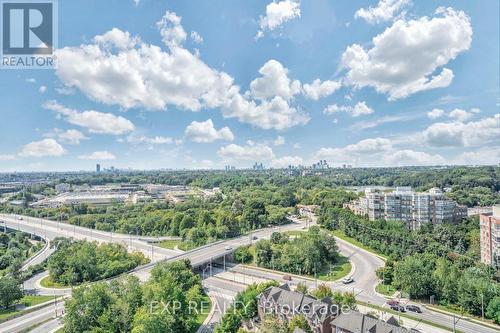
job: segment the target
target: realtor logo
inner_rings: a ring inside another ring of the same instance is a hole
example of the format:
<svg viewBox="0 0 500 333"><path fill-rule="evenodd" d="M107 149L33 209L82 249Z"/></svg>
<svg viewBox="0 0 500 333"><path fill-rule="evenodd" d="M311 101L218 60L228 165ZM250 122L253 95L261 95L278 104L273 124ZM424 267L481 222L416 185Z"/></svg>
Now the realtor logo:
<svg viewBox="0 0 500 333"><path fill-rule="evenodd" d="M25 68L29 69L42 68L54 68L55 66L53 53L56 46L56 33L57 13L56 8L57 4L55 0L0 0L2 24L1 25L2 58L1 65L2 68Z"/></svg>

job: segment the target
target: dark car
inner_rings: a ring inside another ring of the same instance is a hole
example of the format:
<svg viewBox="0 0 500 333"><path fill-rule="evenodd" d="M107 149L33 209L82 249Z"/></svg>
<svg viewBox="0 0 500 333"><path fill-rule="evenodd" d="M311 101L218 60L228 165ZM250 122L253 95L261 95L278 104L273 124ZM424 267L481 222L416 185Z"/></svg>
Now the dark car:
<svg viewBox="0 0 500 333"><path fill-rule="evenodd" d="M283 278L283 280L290 281L292 280L292 277L289 275L284 275Z"/></svg>
<svg viewBox="0 0 500 333"><path fill-rule="evenodd" d="M399 302L396 300L389 300L385 303L391 306L395 305L399 305Z"/></svg>
<svg viewBox="0 0 500 333"><path fill-rule="evenodd" d="M421 308L415 305L407 305L406 308L407 312L408 311L419 313L423 313L422 312Z"/></svg>
<svg viewBox="0 0 500 333"><path fill-rule="evenodd" d="M390 308L395 311L402 312L406 312L405 308L403 306L399 305L391 305Z"/></svg>

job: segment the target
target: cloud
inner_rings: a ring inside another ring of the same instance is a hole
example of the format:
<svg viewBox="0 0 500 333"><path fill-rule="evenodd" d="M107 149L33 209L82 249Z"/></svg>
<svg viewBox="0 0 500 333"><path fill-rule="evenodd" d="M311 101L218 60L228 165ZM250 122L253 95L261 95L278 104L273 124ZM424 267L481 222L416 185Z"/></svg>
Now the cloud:
<svg viewBox="0 0 500 333"><path fill-rule="evenodd" d="M463 122L469 120L473 115L473 113L472 112L468 112L464 110L460 109L455 109L451 111L448 116L458 121Z"/></svg>
<svg viewBox="0 0 500 333"><path fill-rule="evenodd" d="M302 158L299 156L285 156L271 160L271 166L275 168L286 168L291 165L294 166L301 165L304 163Z"/></svg>
<svg viewBox="0 0 500 333"><path fill-rule="evenodd" d="M133 131L135 127L132 122L125 118L120 116L116 116L110 113L104 113L91 110L92 111L82 111L82 112L72 109L70 109L54 101L48 101L42 106L45 108L54 111L63 116L67 122L85 128L92 133L111 134L118 135Z"/></svg>
<svg viewBox="0 0 500 333"><path fill-rule="evenodd" d="M25 145L19 155L23 157L48 157L46 156L56 157L64 155L66 152L64 148L54 139L47 138L39 141L35 141Z"/></svg>
<svg viewBox="0 0 500 333"><path fill-rule="evenodd" d="M358 117L362 115L368 115L373 113L374 111L372 108L367 105L365 101L361 102L359 102L354 106L339 106L336 104L328 105L323 111L324 114L328 114L328 115L339 112L344 112L349 113L354 117Z"/></svg>
<svg viewBox="0 0 500 333"><path fill-rule="evenodd" d="M83 140L90 139L87 137L81 132L77 130L71 129L64 131L59 130L61 129L55 129L54 132L56 133L50 134L57 137L59 141L69 144L76 145L80 144L80 141Z"/></svg>
<svg viewBox="0 0 500 333"><path fill-rule="evenodd" d="M300 7L300 1L294 0L285 0L278 2L274 1L270 3L266 6L266 13L264 16L260 16L259 23L260 29L256 36L257 39L263 36L265 31L270 31L274 30L279 27L286 22L296 18L299 18L301 14Z"/></svg>
<svg viewBox="0 0 500 333"><path fill-rule="evenodd" d="M223 109L223 115L227 118L237 118L242 122L248 123L263 129L269 129L284 130L299 125L304 125L311 119L308 115L299 111L295 108L290 106L286 100L279 96L277 96L270 100L266 100L259 103L252 100L248 100L240 95L236 95Z"/></svg>
<svg viewBox="0 0 500 333"><path fill-rule="evenodd" d="M5 161L14 160L16 159L16 155L12 154L0 154L0 161Z"/></svg>
<svg viewBox="0 0 500 333"><path fill-rule="evenodd" d="M250 93L253 97L261 100L276 96L279 96L285 99L290 99L295 95L299 93L301 88L301 83L297 80L292 81L288 77L288 70L279 62L273 59L271 59L264 64L259 70L259 73L263 76L254 80L250 84Z"/></svg>
<svg viewBox="0 0 500 333"><path fill-rule="evenodd" d="M369 23L378 23L390 20L405 6L412 2L409 0L380 0L376 7L361 8L355 13L354 18L362 18Z"/></svg>
<svg viewBox="0 0 500 333"><path fill-rule="evenodd" d="M285 144L285 138L282 136L276 136L278 137L274 140L273 144L276 146L280 146Z"/></svg>
<svg viewBox="0 0 500 333"><path fill-rule="evenodd" d="M85 44L78 47L65 47L56 51L58 59L57 77L67 86L78 88L91 99L107 104L118 105L125 109L140 107L150 110L163 110L169 105L192 111L198 111L204 108L220 107L231 94L237 93L238 88L233 85L233 79L227 74L210 68L196 55L175 43L181 42L178 36L166 31L164 26L162 35L164 40L170 47L169 52L163 51L160 47L143 43L137 38L131 37L129 33L115 28L103 35L95 36L93 44Z"/></svg>
<svg viewBox="0 0 500 333"><path fill-rule="evenodd" d="M467 151L460 154L453 162L454 164L463 165L497 165L500 161L500 147L484 147L471 151Z"/></svg>
<svg viewBox="0 0 500 333"><path fill-rule="evenodd" d="M43 94L47 91L47 87L44 85L43 85L39 87L39 93Z"/></svg>
<svg viewBox="0 0 500 333"><path fill-rule="evenodd" d="M172 47L181 45L186 39L187 35L181 24L182 17L178 16L174 12L166 11L165 15L162 18L157 24L157 28L159 29L163 41L167 46Z"/></svg>
<svg viewBox="0 0 500 333"><path fill-rule="evenodd" d="M200 143L210 143L219 140L234 141L234 136L229 127L224 127L219 130L216 130L211 119L201 122L194 121L186 127L185 132L185 136L192 141Z"/></svg>
<svg viewBox="0 0 500 333"><path fill-rule="evenodd" d="M287 76L288 70L275 60L268 61L261 69L262 77L255 79L249 91L241 95L239 86L233 84L233 78L226 73L215 70L206 65L199 57L198 53L194 54L181 45L183 38L179 28L181 20L175 13L168 12L157 25L168 48L168 53L159 47L142 42L139 37L133 37L128 33L115 28L101 35L94 37L93 43L81 45L77 47L67 47L57 50L58 62L57 75L67 88L78 88L91 99L107 104L118 105L124 109L139 107L151 110L164 110L169 105L191 111L199 111L203 109L219 108L225 118L236 118L241 122L265 129L274 129L283 130L293 126L302 125L309 121L309 117L288 103L292 96L300 92L300 81L290 81ZM255 101L252 94L258 97Z"/></svg>
<svg viewBox="0 0 500 333"><path fill-rule="evenodd" d="M116 159L116 156L113 154L107 151L96 151L92 153L87 155L82 155L78 156L79 159L88 160L112 160Z"/></svg>
<svg viewBox="0 0 500 333"><path fill-rule="evenodd" d="M36 84L36 79L34 78L28 78L27 77L26 82L34 84L35 82Z"/></svg>
<svg viewBox="0 0 500 333"><path fill-rule="evenodd" d="M442 117L444 114L444 110L435 108L431 111L427 112L427 114L428 118L432 119L436 119Z"/></svg>
<svg viewBox="0 0 500 333"><path fill-rule="evenodd" d="M397 116L384 116L380 118L376 119L372 121L361 121L357 122L351 126L352 131L353 130L363 130L377 127L378 126L389 123L398 122L409 121L415 118L415 116L409 115L411 116L405 115L399 115Z"/></svg>
<svg viewBox="0 0 500 333"><path fill-rule="evenodd" d="M318 159L326 159L331 165L338 164L347 163L359 166L367 167L386 166L402 166L425 165L440 165L445 163L443 157L439 155L408 149L398 149L393 146L391 140L384 138L372 138L362 140L356 143L339 148L322 148L314 155Z"/></svg>
<svg viewBox="0 0 500 333"><path fill-rule="evenodd" d="M304 84L303 87L305 97L309 99L316 100L320 99L320 98L328 96L335 92L335 91L341 87L341 83L336 81L327 80L322 82L318 78L310 84Z"/></svg>
<svg viewBox="0 0 500 333"><path fill-rule="evenodd" d="M441 87L447 87L451 82L454 75L451 69L445 68L439 69L455 58L461 53L469 49L472 41L472 29L470 19L463 11L456 11L451 8L438 8L434 17L425 17L415 20L398 19L394 24L372 40L373 48L366 50L358 44L349 45L341 58L341 68L347 69L346 83L358 88L369 86L373 87L377 92L388 94L389 100L401 99L418 92Z"/></svg>
<svg viewBox="0 0 500 333"><path fill-rule="evenodd" d="M274 154L271 148L265 145L250 145L242 146L234 144L230 144L220 148L217 152L218 156L222 158L225 161L230 161L234 162L243 161L266 161L270 160L274 158Z"/></svg>
<svg viewBox="0 0 500 333"><path fill-rule="evenodd" d="M203 39L201 35L197 32L196 31L192 31L190 35L191 39L197 44L199 44L203 43Z"/></svg>
<svg viewBox="0 0 500 333"><path fill-rule="evenodd" d="M499 128L500 120L500 114L497 114L492 117L486 118L476 121L466 122L468 123L460 122L434 123L425 130L422 134L424 139L429 145L437 147L466 147L479 146L494 142L500 142L500 132Z"/></svg>
<svg viewBox="0 0 500 333"><path fill-rule="evenodd" d="M136 135L132 134L128 136L127 136L126 140L128 143L135 144L153 144L157 145L166 144L170 144L174 143L174 139L170 137L159 136L149 137L142 135Z"/></svg>

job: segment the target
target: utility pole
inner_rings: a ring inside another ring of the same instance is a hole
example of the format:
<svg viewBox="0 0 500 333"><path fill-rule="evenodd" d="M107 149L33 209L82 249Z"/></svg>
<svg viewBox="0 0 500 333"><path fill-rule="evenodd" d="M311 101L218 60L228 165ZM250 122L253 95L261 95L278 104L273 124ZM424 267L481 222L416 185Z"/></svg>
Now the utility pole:
<svg viewBox="0 0 500 333"><path fill-rule="evenodd" d="M484 296L485 295L481 294L481 306L482 318L484 321Z"/></svg>

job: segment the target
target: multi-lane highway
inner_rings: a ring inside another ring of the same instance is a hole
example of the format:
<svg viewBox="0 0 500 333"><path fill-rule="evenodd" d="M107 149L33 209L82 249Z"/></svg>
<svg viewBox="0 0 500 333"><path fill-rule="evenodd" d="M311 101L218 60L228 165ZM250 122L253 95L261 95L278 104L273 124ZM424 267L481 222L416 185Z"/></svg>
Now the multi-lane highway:
<svg viewBox="0 0 500 333"><path fill-rule="evenodd" d="M96 241L102 243L120 243L132 250L141 252L153 261L157 261L180 254L179 252L155 246L143 240L143 237L96 230L45 219L11 214L0 214L0 229L4 226L11 229L19 230L24 232L33 234L50 241L58 237L71 237L77 239L84 239L90 241Z"/></svg>
<svg viewBox="0 0 500 333"><path fill-rule="evenodd" d="M280 232L303 229L304 225L295 220L290 224L284 226L259 230L247 235L232 239L214 243L180 254L175 251L165 250L140 240L132 236L93 230L36 218L31 218L0 214L0 219L7 227L39 235L50 240L60 236L71 237L82 239L95 240L101 242L114 242L123 243L133 249L142 251L146 254L153 253L154 262L138 268L130 273L138 276L142 281L147 280L151 270L158 261L173 261L185 259L190 260L193 266L198 267L224 257L238 247L252 243L260 239L268 239L275 230ZM354 267L354 283L348 286L335 282L328 283L333 289L354 291L359 300L375 304L382 305L387 301L384 297L375 292L374 288L378 281L375 270L383 265L383 260L374 254L359 248L349 243L337 238L337 243L341 253L349 258ZM204 281L205 286L212 292L217 294L218 302L224 303L224 300L229 300L245 285L234 280L232 289L220 287L228 282L225 279L223 283L210 277ZM0 332L10 332L6 329L20 329L33 321L28 317L36 317L39 323L45 321L55 316L50 311L40 310L30 316L23 316L0 325ZM254 269L244 268L238 266L233 269L236 273L252 278L282 280L281 274ZM420 314L411 314L415 317L433 322L451 328L454 317L427 310ZM460 320L456 325L457 330L467 333L490 333L499 332L499 330L464 320ZM305 280L311 287L315 287L316 281ZM213 275L214 272L207 271L207 276ZM297 283L298 279L290 283Z"/></svg>

